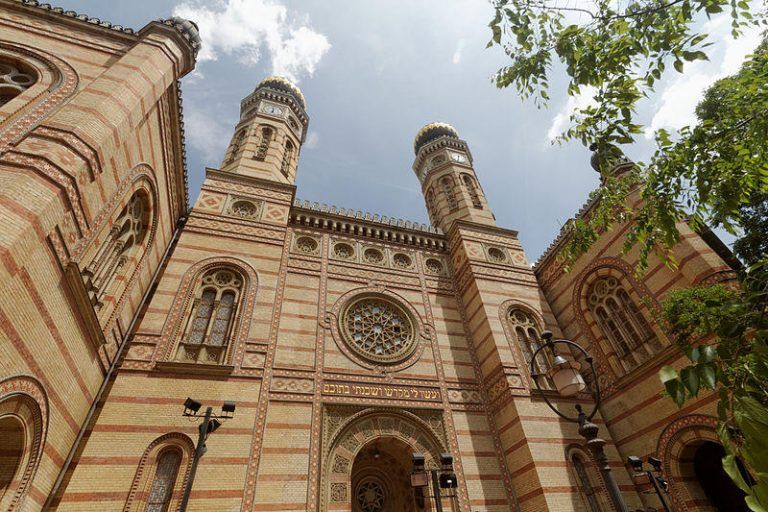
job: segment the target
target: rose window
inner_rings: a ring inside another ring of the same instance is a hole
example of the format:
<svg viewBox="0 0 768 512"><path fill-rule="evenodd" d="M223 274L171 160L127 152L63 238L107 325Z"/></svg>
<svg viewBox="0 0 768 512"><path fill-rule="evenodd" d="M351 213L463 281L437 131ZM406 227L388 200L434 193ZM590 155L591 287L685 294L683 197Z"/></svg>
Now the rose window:
<svg viewBox="0 0 768 512"><path fill-rule="evenodd" d="M344 259L350 259L354 256L354 251L350 245L342 243L338 243L333 247L334 254L337 258Z"/></svg>
<svg viewBox="0 0 768 512"><path fill-rule="evenodd" d="M488 248L488 257L491 262L498 263L502 263L506 261L506 256L504 252L500 249L496 248Z"/></svg>
<svg viewBox="0 0 768 512"><path fill-rule="evenodd" d="M401 360L412 352L415 340L413 323L409 314L400 306L385 298L377 296L367 296L355 301L347 307L341 318L341 330L348 345L355 351L366 358L382 362L395 362Z"/></svg>
<svg viewBox="0 0 768 512"><path fill-rule="evenodd" d="M366 249L363 254L364 259L367 263L376 264L380 264L384 259L383 254L379 251L375 249Z"/></svg>
<svg viewBox="0 0 768 512"><path fill-rule="evenodd" d="M310 254L314 254L317 249L318 245L317 241L315 239L308 237L302 237L297 240L296 246L299 251Z"/></svg>
<svg viewBox="0 0 768 512"><path fill-rule="evenodd" d="M399 253L394 255L393 260L393 265L397 268L405 269L410 268L412 263L410 257L404 254Z"/></svg>
<svg viewBox="0 0 768 512"><path fill-rule="evenodd" d="M36 79L33 71L22 68L14 63L4 61L0 63L0 105L4 105L35 83Z"/></svg>
<svg viewBox="0 0 768 512"><path fill-rule="evenodd" d="M380 512L384 510L385 498L384 490L382 486L378 481L372 480L366 480L357 487L356 497L359 507L362 512Z"/></svg>
<svg viewBox="0 0 768 512"><path fill-rule="evenodd" d="M426 268L429 272L434 274L438 274L442 273L443 267L440 261L433 259L427 259L425 264Z"/></svg>
<svg viewBox="0 0 768 512"><path fill-rule="evenodd" d="M253 203L246 201L237 201L232 205L231 209L231 213L236 216L244 218L249 218L255 216L256 212L256 207Z"/></svg>

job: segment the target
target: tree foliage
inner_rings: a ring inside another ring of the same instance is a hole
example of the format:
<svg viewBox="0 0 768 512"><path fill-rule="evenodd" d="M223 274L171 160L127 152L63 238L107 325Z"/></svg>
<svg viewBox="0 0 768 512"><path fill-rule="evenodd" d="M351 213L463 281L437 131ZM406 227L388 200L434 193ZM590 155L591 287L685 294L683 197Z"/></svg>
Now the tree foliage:
<svg viewBox="0 0 768 512"><path fill-rule="evenodd" d="M691 362L678 371L671 366L663 367L659 375L668 395L680 406L704 390L713 390L719 394L718 408L719 434L728 454L723 462L727 473L747 495L747 503L753 511L768 511L768 268L758 263L742 280L740 289L736 290L720 285L708 287L696 287L672 291L663 303L664 317L669 325L669 332ZM754 478L748 482L737 468L736 457L745 462Z"/></svg>
<svg viewBox="0 0 768 512"><path fill-rule="evenodd" d="M669 72L684 73L686 62L706 59L711 43L701 30L703 17L729 11L733 36L737 38L748 25L767 26L764 0L632 0L626 3L609 0L570 2L563 0L496 0L490 45L500 45L512 61L496 73L495 82L499 88L511 86L540 105L547 105L552 66L563 65L568 81L567 91L570 96L589 95L592 103L575 111L559 141L577 140L610 157L599 159L603 185L593 193L590 214L570 222L568 242L561 253L570 265L602 235L620 222L628 225L623 252L638 248L638 272L644 271L653 252L673 267L672 248L681 240L678 228L683 221L697 228L704 224L742 234L734 250L751 267L740 274L739 290L716 286L672 291L664 302L664 317L670 332L691 363L682 368L664 367L659 374L667 393L679 406L705 389L718 393L718 432L728 453L723 462L727 473L747 495L747 503L753 511L768 512L768 254L768 37L763 41L735 75L720 80L709 89L696 109L697 123L673 133L661 129L655 133L656 151L647 163L639 162L620 175L611 174L619 145L631 143L644 128L635 115L640 101L652 94L657 83ZM747 482L736 466L737 457L745 462L753 479Z"/></svg>
<svg viewBox="0 0 768 512"><path fill-rule="evenodd" d="M733 35L738 36L748 24L766 25L765 5L750 4L744 0L654 0L632 1L625 5L611 0L560 4L561 0L496 0L490 45L500 45L512 62L497 72L495 79L497 87L513 86L525 97L534 97L538 104L547 104L551 70L556 60L565 67L569 95L589 94L594 103L576 110L560 140L579 140L585 145L594 144L599 153L630 142L644 129L635 116L638 103L652 93L657 82L672 70L683 73L686 62L707 59L708 35L700 32L702 16L730 11ZM679 241L678 222L684 219L733 230L739 226L739 206L749 203L752 193L768 191L768 161L765 143L768 127L768 49L764 42L738 74L723 80L710 89L696 112L700 122L673 135L661 129L656 135L657 150L648 164L641 163L618 179L608 176L609 168L600 168L606 181L594 194L601 196L590 217L576 221L564 254L572 262L603 232L616 224L633 218L624 251L639 246L639 270L645 269L651 252L673 265L670 249ZM628 191L636 191L642 200L636 205L627 203Z"/></svg>

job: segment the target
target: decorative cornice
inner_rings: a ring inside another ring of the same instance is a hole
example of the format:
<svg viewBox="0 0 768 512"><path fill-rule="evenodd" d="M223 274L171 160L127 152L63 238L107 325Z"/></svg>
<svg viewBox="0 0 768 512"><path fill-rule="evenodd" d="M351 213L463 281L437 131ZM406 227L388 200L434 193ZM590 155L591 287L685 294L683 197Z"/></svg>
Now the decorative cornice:
<svg viewBox="0 0 768 512"><path fill-rule="evenodd" d="M441 250L446 249L446 241L442 232L439 228L397 218L383 216L355 210L348 210L314 202L304 201L296 199L289 215L292 224L306 225L316 228L374 238L391 242L406 244Z"/></svg>
<svg viewBox="0 0 768 512"><path fill-rule="evenodd" d="M476 232L480 232L507 237L512 237L517 239L518 235L518 231L500 227L463 220L455 220L452 224L451 228L447 235L449 239L453 238L455 236L459 229L468 229Z"/></svg>
<svg viewBox="0 0 768 512"><path fill-rule="evenodd" d="M88 24L94 27L98 27L111 30L118 33L132 35L136 34L132 28L126 27L93 17L84 14L80 14L72 10L65 10L60 7L54 7L47 3L41 3L37 0L11 0L11 3L19 4L27 7L31 7L57 15L66 18L83 22Z"/></svg>
<svg viewBox="0 0 768 512"><path fill-rule="evenodd" d="M207 167L206 170L206 178L212 178L227 182L253 186L287 194L293 199L296 189L296 185L282 183L271 180L251 176L242 174L238 174Z"/></svg>

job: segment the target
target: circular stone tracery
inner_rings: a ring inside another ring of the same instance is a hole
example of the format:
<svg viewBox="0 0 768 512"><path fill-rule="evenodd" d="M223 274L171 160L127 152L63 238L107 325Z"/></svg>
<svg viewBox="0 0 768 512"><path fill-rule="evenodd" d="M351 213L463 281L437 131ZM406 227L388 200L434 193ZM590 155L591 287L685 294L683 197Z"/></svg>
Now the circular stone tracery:
<svg viewBox="0 0 768 512"><path fill-rule="evenodd" d="M403 307L384 297L368 295L354 300L346 308L341 316L340 323L340 329L348 346L364 357L378 362L391 363L398 362L410 355L415 345L415 340L413 322L410 316Z"/></svg>
<svg viewBox="0 0 768 512"><path fill-rule="evenodd" d="M356 492L356 497L359 507L362 512L380 512L384 510L385 498L384 488L378 480L370 478L362 481L358 486Z"/></svg>

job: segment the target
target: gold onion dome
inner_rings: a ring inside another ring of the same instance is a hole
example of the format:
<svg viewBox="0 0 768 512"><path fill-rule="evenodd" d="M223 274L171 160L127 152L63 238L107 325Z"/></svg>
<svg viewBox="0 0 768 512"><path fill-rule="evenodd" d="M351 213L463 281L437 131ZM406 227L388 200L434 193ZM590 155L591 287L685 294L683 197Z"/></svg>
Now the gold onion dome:
<svg viewBox="0 0 768 512"><path fill-rule="evenodd" d="M306 105L304 95L298 87L286 78L278 76L271 76L264 79L257 85L256 90L263 88L269 88L290 95L299 103L302 108L306 108Z"/></svg>
<svg viewBox="0 0 768 512"><path fill-rule="evenodd" d="M417 134L414 140L414 152L418 153L421 148L428 143L433 141L443 136L446 136L458 139L459 135L455 128L446 123L438 122L433 122L424 126Z"/></svg>

